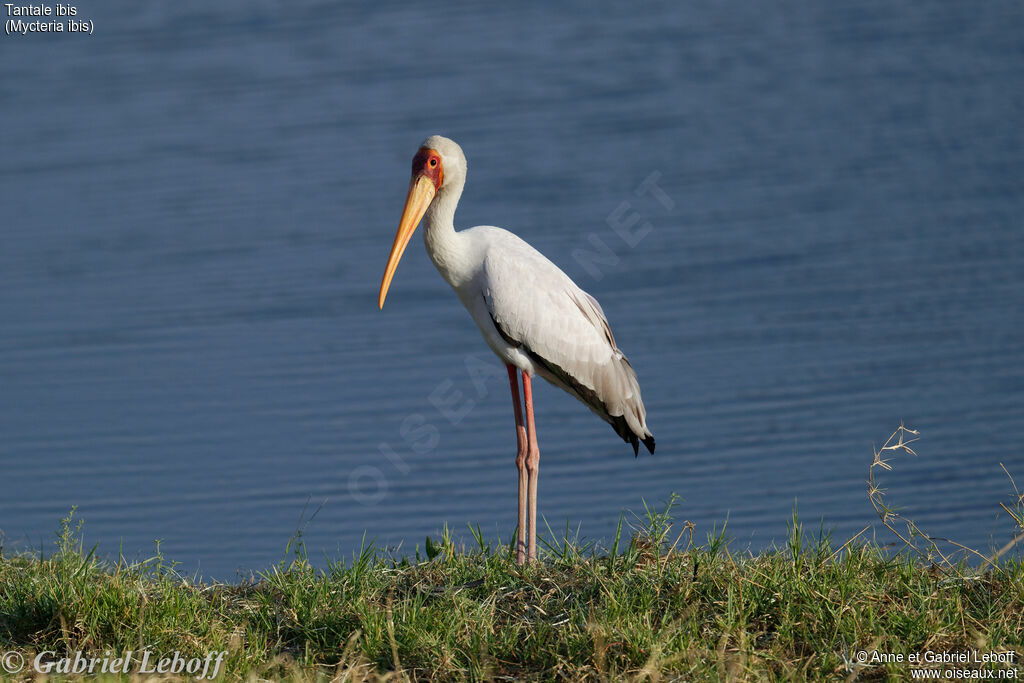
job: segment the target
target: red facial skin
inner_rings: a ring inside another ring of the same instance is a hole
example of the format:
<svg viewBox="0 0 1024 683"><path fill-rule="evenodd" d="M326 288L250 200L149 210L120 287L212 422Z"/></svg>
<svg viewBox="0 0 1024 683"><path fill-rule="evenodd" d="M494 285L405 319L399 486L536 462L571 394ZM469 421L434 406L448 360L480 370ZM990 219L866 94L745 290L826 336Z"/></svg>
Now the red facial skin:
<svg viewBox="0 0 1024 683"><path fill-rule="evenodd" d="M420 148L414 158L412 164L412 172L414 176L421 175L428 177L434 183L435 191L439 189L443 181L443 168L440 155L436 150L428 148Z"/></svg>

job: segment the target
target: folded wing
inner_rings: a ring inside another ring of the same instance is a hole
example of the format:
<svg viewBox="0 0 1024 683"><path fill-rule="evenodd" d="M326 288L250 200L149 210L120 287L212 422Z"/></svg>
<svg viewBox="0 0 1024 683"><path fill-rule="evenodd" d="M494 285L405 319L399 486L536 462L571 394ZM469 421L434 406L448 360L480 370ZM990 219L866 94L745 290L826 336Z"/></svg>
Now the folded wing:
<svg viewBox="0 0 1024 683"><path fill-rule="evenodd" d="M483 297L491 318L502 338L528 355L544 378L573 395L611 425L619 436L632 445L636 454L641 441L652 454L656 443L646 424L646 415L636 374L628 360L616 344L609 325L598 302L574 283L567 275L540 253L510 233L504 233L519 244L501 245L507 248L489 250L483 265Z"/></svg>

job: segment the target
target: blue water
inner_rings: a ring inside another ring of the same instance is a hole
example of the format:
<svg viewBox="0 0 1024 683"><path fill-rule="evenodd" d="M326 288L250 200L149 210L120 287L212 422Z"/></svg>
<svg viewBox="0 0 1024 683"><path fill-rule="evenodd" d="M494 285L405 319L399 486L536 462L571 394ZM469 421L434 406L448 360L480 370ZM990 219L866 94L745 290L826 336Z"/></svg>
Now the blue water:
<svg viewBox="0 0 1024 683"><path fill-rule="evenodd" d="M583 406L546 384L536 390L541 451L540 512L556 532L569 521L588 541L606 542L620 517L679 493L676 519L696 522L698 538L726 520L735 547L757 550L783 538L794 504L805 523L831 529L840 542L878 521L864 492L872 451L903 421L921 431L917 458L898 458L882 480L891 502L929 531L984 550L1005 543L1012 529L997 503L1014 498L1002 462L1024 490L1024 39L1024 10L1018 2L703 4L511 6L263 2L98 3L77 9L96 26L93 35L0 35L0 207L0 524L5 552L50 546L60 518L76 505L88 542L108 556L147 557L156 541L185 571L230 580L283 559L287 540L299 525L312 560L350 554L366 536L402 555L447 524L463 537L472 523L491 539L510 538L515 510L514 432L505 374L415 238L380 313L375 298L419 141L437 131L461 142L471 165L457 225L493 224L512 229L550 257L600 300L641 381L658 453L639 458ZM632 220L628 243L612 226Z"/></svg>

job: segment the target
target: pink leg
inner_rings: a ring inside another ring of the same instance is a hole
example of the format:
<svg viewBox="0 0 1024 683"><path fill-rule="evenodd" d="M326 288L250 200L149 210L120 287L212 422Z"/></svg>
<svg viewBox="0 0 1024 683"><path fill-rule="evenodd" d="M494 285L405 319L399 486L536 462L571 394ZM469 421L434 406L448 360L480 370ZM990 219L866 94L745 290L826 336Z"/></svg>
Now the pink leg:
<svg viewBox="0 0 1024 683"><path fill-rule="evenodd" d="M533 562L536 558L536 523L537 501L537 489L539 469L539 449L534 420L532 389L530 375L524 371L522 374L523 378L523 388L526 410L526 426L528 441L528 454L526 460L526 469L528 474L529 498L529 527L528 536L529 542L527 560Z"/></svg>
<svg viewBox="0 0 1024 683"><path fill-rule="evenodd" d="M522 410L520 400L519 386L516 368L512 364L507 364L514 409L517 439L517 447L516 464L518 471L518 518L516 553L516 564L522 564L526 561L527 543L526 539L527 529L527 496L528 478L526 468L527 446L527 435L523 420Z"/></svg>

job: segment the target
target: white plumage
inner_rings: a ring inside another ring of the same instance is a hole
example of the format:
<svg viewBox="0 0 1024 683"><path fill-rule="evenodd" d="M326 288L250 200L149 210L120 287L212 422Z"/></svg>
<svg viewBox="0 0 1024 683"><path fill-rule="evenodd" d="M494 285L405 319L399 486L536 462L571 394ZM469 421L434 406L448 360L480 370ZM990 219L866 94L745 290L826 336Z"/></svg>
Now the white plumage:
<svg viewBox="0 0 1024 683"><path fill-rule="evenodd" d="M606 319L597 301L579 287L561 270L527 243L508 231L489 227L478 227L463 232L468 242L478 242L482 257L476 273L464 285L454 286L489 345L501 359L533 375L538 375L575 396L611 425L622 438L636 447L638 439L653 448L653 438L646 425L646 415L635 373L628 360L617 347Z"/></svg>

